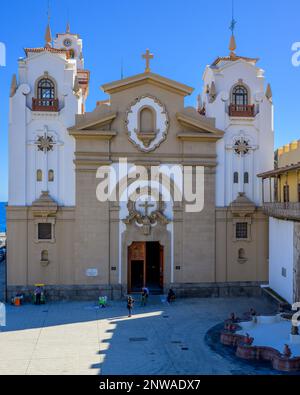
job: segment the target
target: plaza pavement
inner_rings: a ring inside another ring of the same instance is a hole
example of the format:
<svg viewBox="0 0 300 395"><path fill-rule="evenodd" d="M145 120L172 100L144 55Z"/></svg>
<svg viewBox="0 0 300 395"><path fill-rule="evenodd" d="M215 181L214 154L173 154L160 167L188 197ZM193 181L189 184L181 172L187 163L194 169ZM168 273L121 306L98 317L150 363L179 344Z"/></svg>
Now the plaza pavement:
<svg viewBox="0 0 300 395"><path fill-rule="evenodd" d="M272 307L262 298L208 299L182 299L169 306L158 297L152 296L147 307L141 307L136 303L133 318L127 318L126 302L117 301L111 303L107 309L97 309L93 302L64 302L42 306L25 305L19 308L7 305L7 327L0 329L0 374L43 375L119 374L123 375L142 374L234 374L241 366L212 352L203 339L208 329L224 320L232 311L241 314L253 307L259 312L264 314L271 311ZM248 374L246 365L241 373Z"/></svg>

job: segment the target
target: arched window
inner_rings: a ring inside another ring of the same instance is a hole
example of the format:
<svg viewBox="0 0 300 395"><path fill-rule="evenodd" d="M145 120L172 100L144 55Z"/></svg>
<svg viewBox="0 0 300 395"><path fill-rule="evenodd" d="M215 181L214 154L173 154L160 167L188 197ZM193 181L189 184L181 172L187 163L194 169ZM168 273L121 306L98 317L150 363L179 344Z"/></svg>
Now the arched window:
<svg viewBox="0 0 300 395"><path fill-rule="evenodd" d="M239 182L239 176L238 172L234 172L233 179L234 184L238 184Z"/></svg>
<svg viewBox="0 0 300 395"><path fill-rule="evenodd" d="M249 104L248 91L246 87L242 85L238 85L234 87L232 93L232 104L236 105L237 106L245 106Z"/></svg>
<svg viewBox="0 0 300 395"><path fill-rule="evenodd" d="M155 130L155 118L154 113L151 108L145 107L140 112L140 132L146 132L144 133L150 132L154 132Z"/></svg>
<svg viewBox="0 0 300 395"><path fill-rule="evenodd" d="M70 59L75 59L75 53L74 49L69 49L68 51Z"/></svg>
<svg viewBox="0 0 300 395"><path fill-rule="evenodd" d="M246 172L244 174L244 184L249 184L249 174L250 173Z"/></svg>
<svg viewBox="0 0 300 395"><path fill-rule="evenodd" d="M54 182L54 171L53 170L49 170L48 175L48 182Z"/></svg>
<svg viewBox="0 0 300 395"><path fill-rule="evenodd" d="M38 169L36 173L36 181L38 182L42 182L43 178L43 174L41 169Z"/></svg>
<svg viewBox="0 0 300 395"><path fill-rule="evenodd" d="M47 78L43 78L38 82L37 89L37 96L40 101L40 105L47 106L52 106L53 104L53 99L55 99L55 85L53 81L51 79Z"/></svg>

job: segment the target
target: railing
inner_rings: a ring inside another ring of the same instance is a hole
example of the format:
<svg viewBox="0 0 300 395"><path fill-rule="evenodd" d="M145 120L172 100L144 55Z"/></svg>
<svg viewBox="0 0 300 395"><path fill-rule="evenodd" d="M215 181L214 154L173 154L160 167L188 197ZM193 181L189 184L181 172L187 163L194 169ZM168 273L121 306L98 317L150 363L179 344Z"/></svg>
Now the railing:
<svg viewBox="0 0 300 395"><path fill-rule="evenodd" d="M289 219L293 220L300 221L300 203L288 202L290 203L264 203L263 206L264 211L267 215L282 219Z"/></svg>
<svg viewBox="0 0 300 395"><path fill-rule="evenodd" d="M54 112L58 112L59 110L59 103L58 99L41 99L33 98L32 101L32 111L41 111Z"/></svg>
<svg viewBox="0 0 300 395"><path fill-rule="evenodd" d="M253 105L239 105L231 104L229 107L229 115L233 117L254 117L255 115L255 106Z"/></svg>

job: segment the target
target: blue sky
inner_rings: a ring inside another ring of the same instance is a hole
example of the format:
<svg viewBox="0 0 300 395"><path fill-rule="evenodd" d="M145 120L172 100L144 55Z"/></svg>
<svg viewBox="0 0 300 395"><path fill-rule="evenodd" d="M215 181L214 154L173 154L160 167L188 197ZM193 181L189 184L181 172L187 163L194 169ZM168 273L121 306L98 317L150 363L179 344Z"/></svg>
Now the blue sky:
<svg viewBox="0 0 300 395"><path fill-rule="evenodd" d="M202 73L206 65L213 61L217 55L228 55L229 27L231 16L231 0L108 0L51 0L51 25L53 33L63 32L69 15L72 31L80 34L84 41L84 52L86 68L91 70L91 87L87 107L88 111L92 110L96 101L104 98L99 85L120 78L122 58L124 65L124 75L129 76L143 71L144 65L140 55L148 48L156 55L152 65L152 71L195 87L195 93L187 100L187 104L194 105L202 84ZM237 54L260 58L260 65L266 72L266 79L271 82L274 95L276 148L300 137L299 113L300 99L300 69L293 66L291 60L292 54L291 47L294 42L300 41L299 17L300 13L300 0L287 0L283 2L271 0L235 0L236 37L238 46ZM17 70L17 58L24 56L23 48L27 46L41 46L44 42L44 35L47 18L46 13L48 0L13 0L1 3L0 42L5 43L7 51L6 67L0 67L0 201L7 201L7 149L8 99L11 77Z"/></svg>

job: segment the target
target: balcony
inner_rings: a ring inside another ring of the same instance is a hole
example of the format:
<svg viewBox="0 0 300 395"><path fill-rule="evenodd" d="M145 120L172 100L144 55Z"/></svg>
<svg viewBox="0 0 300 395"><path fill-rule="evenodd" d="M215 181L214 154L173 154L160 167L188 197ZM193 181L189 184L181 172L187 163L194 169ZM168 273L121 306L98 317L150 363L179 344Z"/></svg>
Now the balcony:
<svg viewBox="0 0 300 395"><path fill-rule="evenodd" d="M57 99L41 99L33 98L32 101L32 111L54 112L58 112L59 110L59 100Z"/></svg>
<svg viewBox="0 0 300 395"><path fill-rule="evenodd" d="M255 106L253 105L239 105L231 104L229 107L229 116L234 117L254 117L255 115Z"/></svg>
<svg viewBox="0 0 300 395"><path fill-rule="evenodd" d="M264 203L263 205L263 209L265 213L269 216L270 216L281 219L289 220L300 221L300 203L288 202L290 203Z"/></svg>

